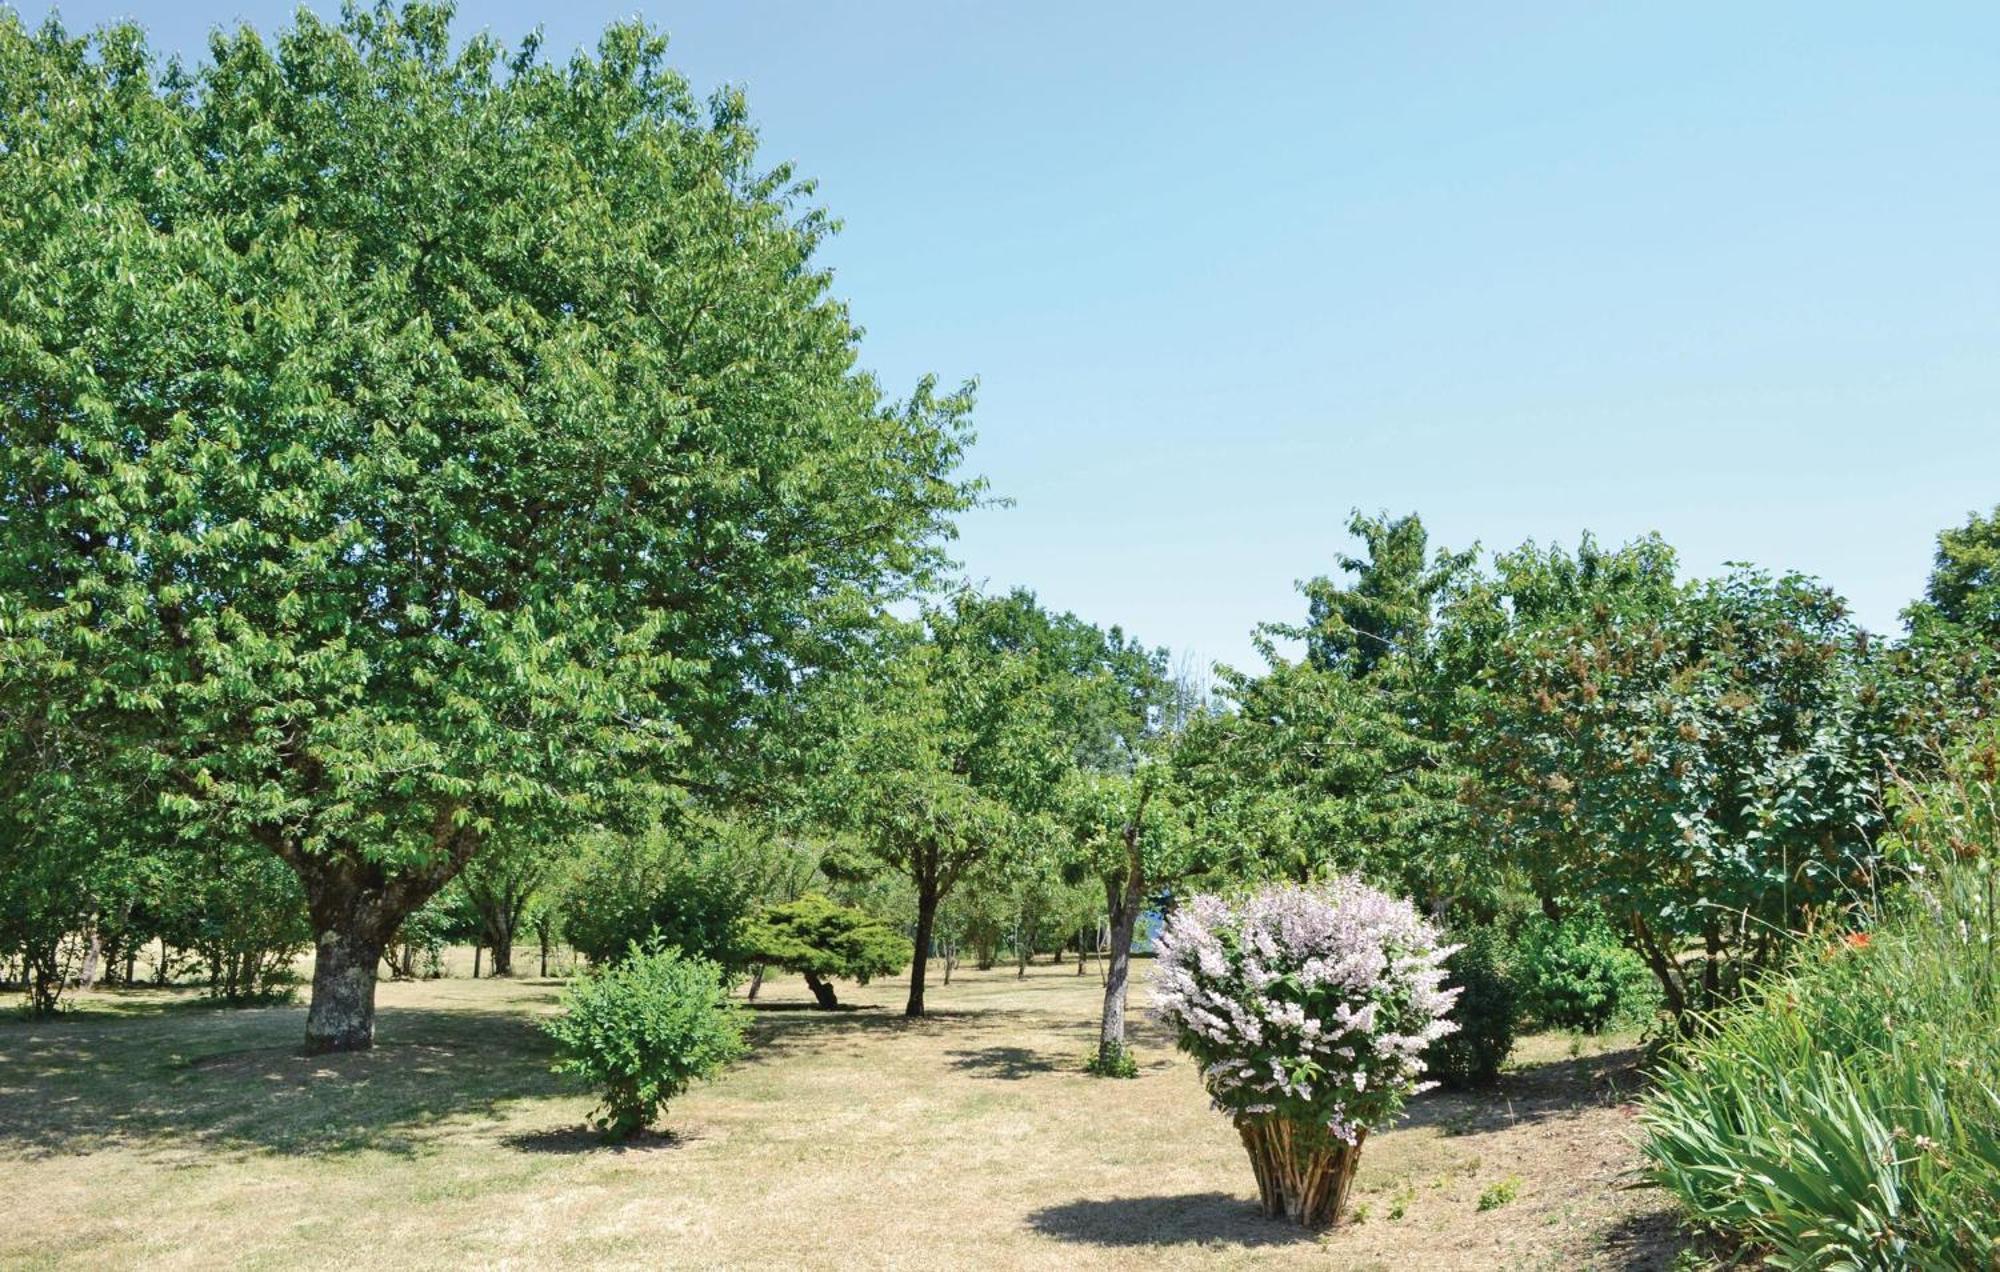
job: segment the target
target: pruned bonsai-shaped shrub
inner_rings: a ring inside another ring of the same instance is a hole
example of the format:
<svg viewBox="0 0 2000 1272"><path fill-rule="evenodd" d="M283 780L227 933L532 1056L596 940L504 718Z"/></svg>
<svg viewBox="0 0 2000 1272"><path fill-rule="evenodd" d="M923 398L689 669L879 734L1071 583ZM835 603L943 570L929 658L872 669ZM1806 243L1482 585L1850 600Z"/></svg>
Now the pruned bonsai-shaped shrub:
<svg viewBox="0 0 2000 1272"><path fill-rule="evenodd" d="M741 1009L729 1001L723 968L708 960L686 956L655 938L645 946L633 943L622 961L590 971L565 991L562 1015L543 1025L561 1049L554 1071L578 1077L600 1088L603 1096L598 1127L611 1139L628 1139L655 1121L664 1105L698 1079L711 1077L744 1051Z"/></svg>
<svg viewBox="0 0 2000 1272"><path fill-rule="evenodd" d="M1315 887L1272 886L1235 902L1211 895L1197 896L1170 917L1157 937L1156 1006L1163 1019L1178 1032L1179 1045L1197 1060L1216 1107L1230 1115L1252 1159L1263 1212L1320 1231L1338 1222L1368 1131L1389 1122L1422 1084L1425 1048L1456 1027L1446 1018L1458 992L1444 987L1447 948L1410 905L1348 878Z"/></svg>
<svg viewBox="0 0 2000 1272"><path fill-rule="evenodd" d="M802 974L820 1009L832 1010L839 1005L830 978L848 978L865 985L872 977L897 974L910 964L913 952L912 943L881 921L856 908L840 905L820 894L810 894L797 900L760 906L744 923L739 943L749 961Z"/></svg>

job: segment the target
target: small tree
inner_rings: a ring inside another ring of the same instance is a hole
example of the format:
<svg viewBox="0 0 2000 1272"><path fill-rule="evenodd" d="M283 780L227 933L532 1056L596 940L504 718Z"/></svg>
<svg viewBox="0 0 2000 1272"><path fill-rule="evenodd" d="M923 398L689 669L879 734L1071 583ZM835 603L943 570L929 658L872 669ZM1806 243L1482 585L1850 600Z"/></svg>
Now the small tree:
<svg viewBox="0 0 2000 1272"><path fill-rule="evenodd" d="M815 892L793 901L763 905L745 921L740 943L745 956L752 961L802 974L820 1009L838 1008L837 994L827 978L850 978L865 986L872 977L896 974L910 964L913 945L883 922L856 908L841 905Z"/></svg>
<svg viewBox="0 0 2000 1272"><path fill-rule="evenodd" d="M1271 886L1236 904L1212 895L1198 896L1170 917L1158 938L1157 1004L1162 1017L1177 1030L1181 1047L1196 1058L1216 1107L1230 1114L1252 1159L1264 1213L1320 1230L1337 1224L1368 1131L1391 1120L1420 1085L1426 1047L1457 1027L1445 1018L1458 993L1443 987L1448 949L1413 907L1348 877L1315 888Z"/></svg>
<svg viewBox="0 0 2000 1272"><path fill-rule="evenodd" d="M585 975L563 995L564 1014L542 1026L562 1049L554 1070L600 1086L603 1096L598 1126L611 1139L629 1139L656 1120L661 1109L696 1080L711 1077L744 1051L741 1009L729 1003L723 968L709 960L689 957L655 940L646 945L632 944L625 959Z"/></svg>

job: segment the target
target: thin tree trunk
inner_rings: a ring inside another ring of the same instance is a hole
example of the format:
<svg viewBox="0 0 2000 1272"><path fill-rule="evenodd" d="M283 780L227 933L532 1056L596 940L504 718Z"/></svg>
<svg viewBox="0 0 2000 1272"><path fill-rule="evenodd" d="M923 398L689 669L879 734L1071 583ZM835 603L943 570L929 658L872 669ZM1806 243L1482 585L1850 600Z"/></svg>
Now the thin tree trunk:
<svg viewBox="0 0 2000 1272"><path fill-rule="evenodd" d="M1125 1024L1131 951L1138 914L1144 900L1146 885L1144 863L1140 840L1148 791L1142 789L1139 802L1123 833L1127 866L1121 886L1106 886L1112 928L1098 1054L1099 1064L1109 1073L1125 1047Z"/></svg>
<svg viewBox="0 0 2000 1272"><path fill-rule="evenodd" d="M1642 916L1635 912L1631 916L1632 927L1641 951L1659 982L1670 1011L1678 1022L1686 1024L1688 1005L1685 992L1676 967L1657 944Z"/></svg>
<svg viewBox="0 0 2000 1272"><path fill-rule="evenodd" d="M746 993L746 1001L754 1001L759 993L766 971L766 964L758 963L752 966L752 975Z"/></svg>
<svg viewBox="0 0 2000 1272"><path fill-rule="evenodd" d="M471 974L473 979L478 979L481 975L481 965L484 948L483 944L475 943L474 950L474 961Z"/></svg>
<svg viewBox="0 0 2000 1272"><path fill-rule="evenodd" d="M904 1014L909 1017L921 1017L925 1011L925 974L933 936L939 899L937 879L927 871L925 877L919 880L918 912L908 998Z"/></svg>

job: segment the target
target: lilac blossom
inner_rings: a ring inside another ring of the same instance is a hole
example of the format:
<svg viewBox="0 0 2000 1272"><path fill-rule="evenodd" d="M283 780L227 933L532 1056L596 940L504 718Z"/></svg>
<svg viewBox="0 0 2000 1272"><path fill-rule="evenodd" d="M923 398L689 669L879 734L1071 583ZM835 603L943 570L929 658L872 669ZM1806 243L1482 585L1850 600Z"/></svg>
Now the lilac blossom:
<svg viewBox="0 0 2000 1272"><path fill-rule="evenodd" d="M1423 1053L1431 1042L1458 1027L1446 1018L1460 991L1445 986L1444 961L1451 951L1411 905L1347 876L1319 886L1271 886L1233 902L1210 894L1192 898L1167 920L1156 940L1155 1010L1202 1065L1202 1078L1216 1105L1238 1120L1272 1118L1319 1126L1348 1145L1394 1117L1409 1096L1425 1088Z"/></svg>

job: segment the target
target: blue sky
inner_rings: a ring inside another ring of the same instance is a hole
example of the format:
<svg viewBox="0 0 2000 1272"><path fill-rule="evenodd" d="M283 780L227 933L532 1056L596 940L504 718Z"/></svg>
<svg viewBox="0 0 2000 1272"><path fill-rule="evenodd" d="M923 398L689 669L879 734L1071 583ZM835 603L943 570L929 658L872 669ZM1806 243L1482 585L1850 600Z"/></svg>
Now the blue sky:
<svg viewBox="0 0 2000 1272"><path fill-rule="evenodd" d="M925 372L982 379L976 464L1017 506L968 518L959 553L975 580L1032 586L1049 602L1208 660L1248 661L1250 627L1301 612L1293 581L1330 568L1350 507L1420 512L1444 545L1665 534L1695 573L1738 559L1820 575L1880 631L1924 582L1935 531L2000 498L2000 7L1830 5L1526 6L825 3L602 4L462 4L461 25L513 39L539 22L553 51L590 41L608 20L638 12L673 34L676 61L698 86L744 85L771 159L794 159L847 227L826 256L867 334L863 359L899 391ZM73 3L61 7L71 27L136 16L163 47L197 53L217 23L278 24L286 3Z"/></svg>

